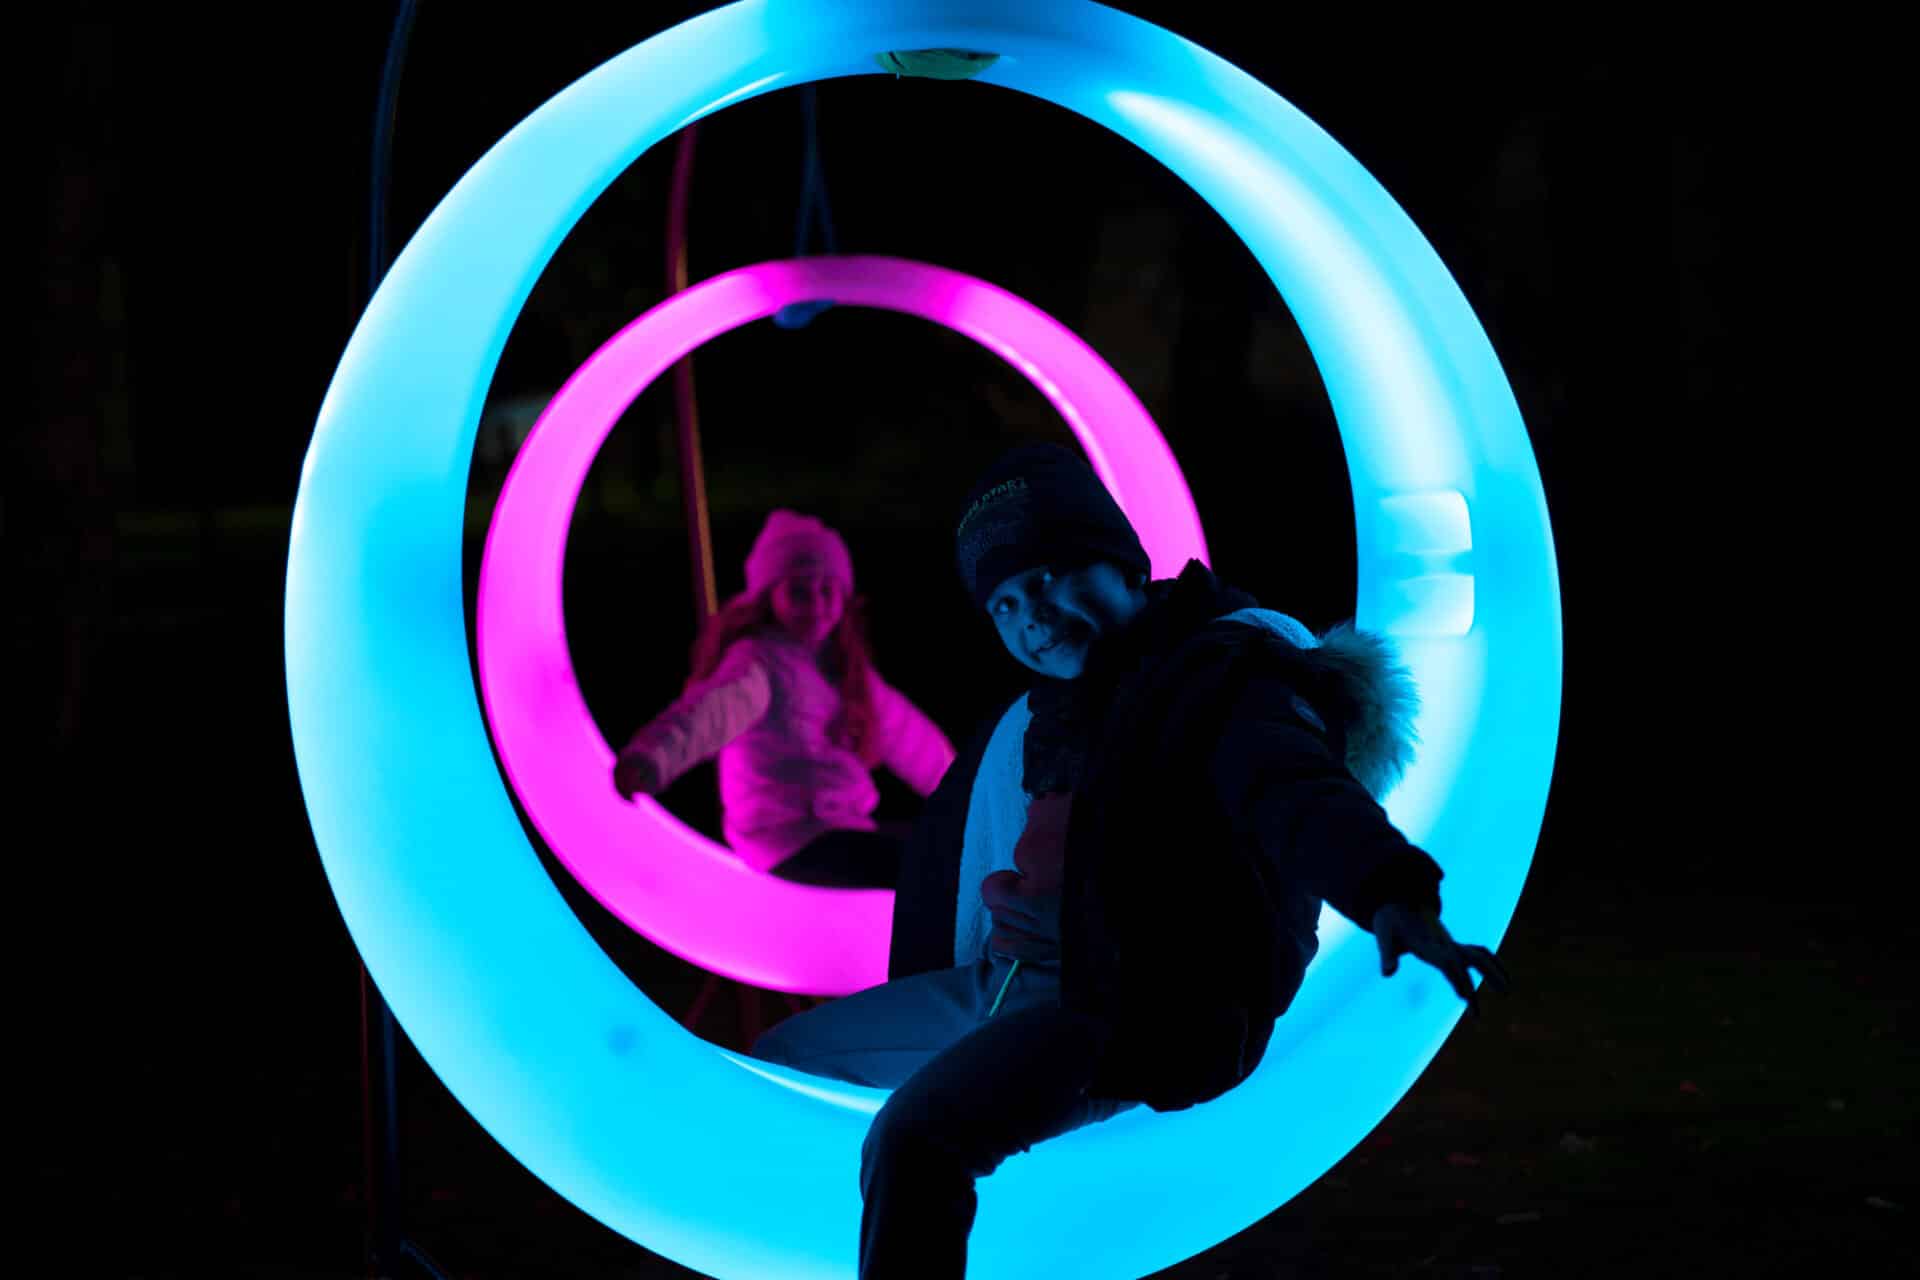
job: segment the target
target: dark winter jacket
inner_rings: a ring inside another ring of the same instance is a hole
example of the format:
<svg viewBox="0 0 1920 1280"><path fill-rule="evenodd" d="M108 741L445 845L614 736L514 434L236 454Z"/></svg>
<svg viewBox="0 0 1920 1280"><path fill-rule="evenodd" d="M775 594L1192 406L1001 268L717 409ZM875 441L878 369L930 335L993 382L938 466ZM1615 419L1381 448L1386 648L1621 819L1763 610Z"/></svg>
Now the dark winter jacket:
<svg viewBox="0 0 1920 1280"><path fill-rule="evenodd" d="M1094 1091L1170 1111L1225 1093L1254 1069L1317 948L1316 923L1323 900L1363 927L1389 901L1438 911L1440 868L1399 833L1349 765L1349 735L1372 732L1382 691L1368 682L1380 673L1345 648L1299 649L1261 627L1223 618L1257 603L1193 561L1174 582L1152 584L1152 602L1078 682L1062 714L1044 714L1062 690L1034 690L1035 727L1084 742L1084 750L1065 771L1072 783L1059 916L1062 1002L1106 1017L1115 1032ZM952 965L956 894L977 889L957 884L967 805L996 714L960 754L916 824L904 862L892 930L891 978ZM1048 768L1048 742L1027 753L1028 776Z"/></svg>

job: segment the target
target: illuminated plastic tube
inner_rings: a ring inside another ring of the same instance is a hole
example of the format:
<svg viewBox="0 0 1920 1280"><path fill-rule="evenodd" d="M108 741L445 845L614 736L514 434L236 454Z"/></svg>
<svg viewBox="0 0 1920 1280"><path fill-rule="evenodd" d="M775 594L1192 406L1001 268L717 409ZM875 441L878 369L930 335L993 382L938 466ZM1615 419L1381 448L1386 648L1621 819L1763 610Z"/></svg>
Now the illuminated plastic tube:
<svg viewBox="0 0 1920 1280"><path fill-rule="evenodd" d="M1315 355L1343 436L1354 498L1360 622L1396 634L1425 694L1422 758L1388 808L1447 869L1448 921L1460 936L1492 944L1505 933L1539 832L1557 734L1561 638L1556 570L1539 475L1513 395L1481 326L1428 242L1358 162L1298 111L1232 65L1142 20L1080 0L771 0L714 10L645 42L571 85L515 128L462 178L402 252L352 337L321 411L303 475L290 548L286 627L289 697L296 752L318 849L348 929L407 1033L452 1093L514 1156L581 1209L659 1253L718 1277L845 1278L854 1270L858 1144L882 1095L735 1058L689 1035L646 999L592 941L530 851L487 741L469 664L460 572L467 469L489 380L514 318L555 247L596 196L644 150L704 114L773 88L874 71L876 51L937 47L995 51L1002 57L956 95L1010 87L1067 107L1135 142L1182 177L1231 224L1280 290ZM984 1181L971 1254L982 1275L1121 1280L1170 1265L1256 1222L1331 1166L1392 1107L1442 1043L1461 1007L1438 977L1416 965L1383 982L1365 936L1330 918L1319 959L1256 1075L1218 1101L1167 1116L1139 1110L1035 1148ZM1264 555L1312 555L1313 548L1274 545Z"/></svg>
<svg viewBox="0 0 1920 1280"><path fill-rule="evenodd" d="M983 280L925 264L887 257L825 257L763 264L731 272L675 294L625 328L590 357L551 401L521 447L491 517L479 589L476 621L481 685L496 747L521 802L555 854L597 899L636 930L695 964L762 987L839 995L884 981L893 895L885 891L837 891L797 885L753 870L649 799L631 805L617 797L609 780L614 755L585 707L568 657L561 586L566 537L578 494L600 445L631 401L672 364L705 341L795 303L821 300L901 311L939 323L980 341L1026 374L1063 415L1140 533L1160 575L1206 554L1199 521L1183 478L1154 422L1124 382L1085 343L1043 312Z"/></svg>

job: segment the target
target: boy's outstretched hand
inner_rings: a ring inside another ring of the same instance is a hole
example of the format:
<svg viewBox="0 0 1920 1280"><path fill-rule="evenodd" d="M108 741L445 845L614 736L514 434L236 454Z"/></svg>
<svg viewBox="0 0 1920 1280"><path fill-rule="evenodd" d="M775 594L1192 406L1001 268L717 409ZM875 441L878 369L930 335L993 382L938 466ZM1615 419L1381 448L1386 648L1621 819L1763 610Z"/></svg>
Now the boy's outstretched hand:
<svg viewBox="0 0 1920 1280"><path fill-rule="evenodd" d="M1410 953L1442 972L1476 1017L1481 1012L1469 970L1478 969L1494 990L1505 992L1509 986L1508 974L1490 949L1481 946L1458 944L1434 913L1391 903L1376 910L1371 926L1380 950L1382 975L1391 976L1397 971L1400 955Z"/></svg>

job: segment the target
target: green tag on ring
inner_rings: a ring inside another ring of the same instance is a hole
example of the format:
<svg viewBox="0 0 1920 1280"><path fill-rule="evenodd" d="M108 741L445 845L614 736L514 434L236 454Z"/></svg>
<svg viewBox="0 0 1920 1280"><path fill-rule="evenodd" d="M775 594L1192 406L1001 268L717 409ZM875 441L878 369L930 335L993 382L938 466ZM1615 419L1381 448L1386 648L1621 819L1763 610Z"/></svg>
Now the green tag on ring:
<svg viewBox="0 0 1920 1280"><path fill-rule="evenodd" d="M876 61L886 70L894 74L944 80L963 80L975 76L998 60L999 55L958 49L924 49L918 50L890 51L876 55Z"/></svg>

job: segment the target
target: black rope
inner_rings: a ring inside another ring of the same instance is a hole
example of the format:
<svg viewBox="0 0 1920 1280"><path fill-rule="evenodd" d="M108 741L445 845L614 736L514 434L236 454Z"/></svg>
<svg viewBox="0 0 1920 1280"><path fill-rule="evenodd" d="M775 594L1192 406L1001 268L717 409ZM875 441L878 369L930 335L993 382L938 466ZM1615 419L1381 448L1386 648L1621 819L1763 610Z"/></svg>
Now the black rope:
<svg viewBox="0 0 1920 1280"><path fill-rule="evenodd" d="M373 134L371 166L370 215L367 262L367 299L371 299L388 268L388 193L391 165L393 127L397 111L400 76L415 19L416 0L401 0L390 36L381 78Z"/></svg>
<svg viewBox="0 0 1920 1280"><path fill-rule="evenodd" d="M392 1011L361 964L363 1036L363 1106L372 1107L376 1054L379 1079L380 1171L372 1170L374 1151L368 1151L370 1185L365 1189L373 1228L368 1263L380 1274L405 1260L432 1280L446 1280L447 1273L422 1249L405 1235L400 1217L400 1160L398 1124L398 1029ZM401 74L416 15L416 0L400 0L389 38L379 86L372 141L364 311L389 268L388 211L393 134ZM378 1032L369 1036L368 1019L378 1019Z"/></svg>

